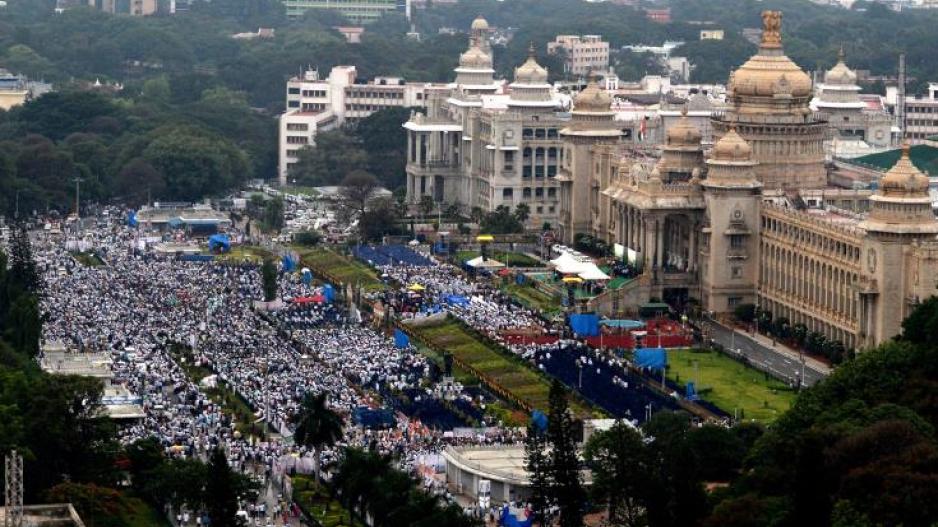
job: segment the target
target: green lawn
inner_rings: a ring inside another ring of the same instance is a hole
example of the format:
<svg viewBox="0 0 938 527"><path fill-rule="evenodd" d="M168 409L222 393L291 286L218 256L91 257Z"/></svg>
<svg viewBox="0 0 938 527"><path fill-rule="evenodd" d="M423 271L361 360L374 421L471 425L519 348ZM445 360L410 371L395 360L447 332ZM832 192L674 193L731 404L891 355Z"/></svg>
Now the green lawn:
<svg viewBox="0 0 938 527"><path fill-rule="evenodd" d="M510 267L544 267L540 261L525 254L516 252L507 252L495 250L490 250L488 254L489 257L505 264ZM458 251L455 255L456 260L461 263L480 256L480 252L476 251Z"/></svg>
<svg viewBox="0 0 938 527"><path fill-rule="evenodd" d="M272 257L272 252L257 246L240 245L232 247L229 252L216 255L216 261L220 261L241 262L247 260L256 263L261 263L266 259Z"/></svg>
<svg viewBox="0 0 938 527"><path fill-rule="evenodd" d="M515 360L488 346L468 331L457 321L449 319L444 322L416 327L416 331L430 342L434 348L450 352L457 360L461 361L495 384L532 407L546 411L548 407L549 380L519 360ZM573 400L571 406L578 415L590 415L589 408Z"/></svg>
<svg viewBox="0 0 938 527"><path fill-rule="evenodd" d="M553 297L531 285L521 285L514 283L503 286L502 290L512 296L522 304L532 309L536 309L548 317L556 314L562 311L563 307L560 300Z"/></svg>
<svg viewBox="0 0 938 527"><path fill-rule="evenodd" d="M327 490L316 482L311 476L293 476L293 499L306 513L317 521L323 527L364 527L362 523L353 518L350 523L349 519L349 513L337 500L333 499Z"/></svg>
<svg viewBox="0 0 938 527"><path fill-rule="evenodd" d="M123 524L129 527L168 527L171 525L164 515L152 507L146 502L136 497L125 497L125 503L127 510L122 515Z"/></svg>
<svg viewBox="0 0 938 527"><path fill-rule="evenodd" d="M346 257L326 248L320 247L311 250L307 249L300 250L301 264L313 270L314 275L318 273L326 273L342 284L359 284L367 291L377 291L382 290L386 287L379 279L375 271L365 264L356 260Z"/></svg>
<svg viewBox="0 0 938 527"><path fill-rule="evenodd" d="M99 266L103 264L102 260L95 254L91 252L72 252L71 254L76 261L85 266L90 267L94 267Z"/></svg>
<svg viewBox="0 0 938 527"><path fill-rule="evenodd" d="M731 415L740 410L746 419L753 419L764 422L771 422L789 408L795 399L795 393L789 390L786 384L767 376L762 372L747 366L716 351L702 352L692 352L688 350L668 351L668 378L682 385L687 382L697 380L697 389L702 398L711 402ZM695 373L695 361L698 365Z"/></svg>

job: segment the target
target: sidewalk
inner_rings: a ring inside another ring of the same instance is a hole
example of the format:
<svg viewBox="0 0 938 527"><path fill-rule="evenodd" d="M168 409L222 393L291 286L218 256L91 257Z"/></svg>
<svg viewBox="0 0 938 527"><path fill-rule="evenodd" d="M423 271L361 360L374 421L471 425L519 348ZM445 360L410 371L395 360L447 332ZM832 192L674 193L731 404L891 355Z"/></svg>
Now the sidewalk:
<svg viewBox="0 0 938 527"><path fill-rule="evenodd" d="M803 354L797 350L789 347L766 336L758 333L749 333L731 326L731 329L739 335L744 335L766 347L771 348L778 352L791 358L800 361L803 356L807 366L825 375L830 375L832 368L825 363L807 354Z"/></svg>

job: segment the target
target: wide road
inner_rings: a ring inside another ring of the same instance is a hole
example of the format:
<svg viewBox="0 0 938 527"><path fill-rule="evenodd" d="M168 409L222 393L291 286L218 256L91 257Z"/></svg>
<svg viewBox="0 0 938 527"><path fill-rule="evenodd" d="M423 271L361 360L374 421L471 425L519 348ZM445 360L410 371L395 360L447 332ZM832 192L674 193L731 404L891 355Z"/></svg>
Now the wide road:
<svg viewBox="0 0 938 527"><path fill-rule="evenodd" d="M743 332L736 331L734 338L732 330L715 322L710 322L711 338L731 353L736 349L754 365L768 371L773 375L790 383L797 383L803 372L805 385L810 386L827 376L830 372L829 368L809 358L803 364L797 352L789 350L784 350L764 344L755 340Z"/></svg>

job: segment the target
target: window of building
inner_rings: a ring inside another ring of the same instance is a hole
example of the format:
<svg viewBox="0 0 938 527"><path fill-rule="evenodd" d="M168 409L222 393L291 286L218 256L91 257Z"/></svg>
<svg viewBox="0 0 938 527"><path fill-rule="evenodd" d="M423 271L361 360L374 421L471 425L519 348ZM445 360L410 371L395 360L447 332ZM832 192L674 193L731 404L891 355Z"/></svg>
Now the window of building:
<svg viewBox="0 0 938 527"><path fill-rule="evenodd" d="M543 212L543 206L538 206L536 207L536 211L538 214L542 214Z"/></svg>
<svg viewBox="0 0 938 527"><path fill-rule="evenodd" d="M535 139L544 139L546 136L546 129L541 128L537 128L535 131Z"/></svg>
<svg viewBox="0 0 938 527"><path fill-rule="evenodd" d="M523 166L522 173L522 177L525 178L531 178L532 176L532 167L527 165Z"/></svg>
<svg viewBox="0 0 938 527"><path fill-rule="evenodd" d="M529 199L531 196L531 189L530 187L527 187L523 188L523 198L525 199Z"/></svg>
<svg viewBox="0 0 938 527"><path fill-rule="evenodd" d="M547 128L547 138L550 139L555 139L558 137L558 133L557 129L553 128L549 128L548 130Z"/></svg>
<svg viewBox="0 0 938 527"><path fill-rule="evenodd" d="M742 298L740 297L728 297L727 301L728 307L728 308L732 310L739 306L742 302Z"/></svg>
<svg viewBox="0 0 938 527"><path fill-rule="evenodd" d="M538 198L542 198L544 193L544 189L539 187L535 189L535 196Z"/></svg>
<svg viewBox="0 0 938 527"><path fill-rule="evenodd" d="M547 193L548 191L548 198L552 198L550 199L556 198L556 189L554 188L548 188Z"/></svg>
<svg viewBox="0 0 938 527"><path fill-rule="evenodd" d="M502 198L506 200L510 200L513 199L513 188L504 188L502 191Z"/></svg>
<svg viewBox="0 0 938 527"><path fill-rule="evenodd" d="M744 235L730 235L730 244L731 248L738 249L744 247Z"/></svg>
<svg viewBox="0 0 938 527"><path fill-rule="evenodd" d="M522 138L527 139L533 138L534 136L534 130L531 128L523 128Z"/></svg>
<svg viewBox="0 0 938 527"><path fill-rule="evenodd" d="M741 266L735 266L731 267L731 278L736 279L742 278L743 274L743 271Z"/></svg>
<svg viewBox="0 0 938 527"><path fill-rule="evenodd" d="M288 88L288 94L292 95L296 95L300 94L301 91L300 88L299 88L292 87Z"/></svg>
<svg viewBox="0 0 938 527"><path fill-rule="evenodd" d="M290 100L292 101L288 101L288 107L291 108L298 108L300 105L300 101L296 100Z"/></svg>
<svg viewBox="0 0 938 527"><path fill-rule="evenodd" d="M512 151L505 151L504 154L504 163L509 164L513 163L514 159L514 152Z"/></svg>
<svg viewBox="0 0 938 527"><path fill-rule="evenodd" d="M308 131L308 124L304 123L287 123L287 131Z"/></svg>

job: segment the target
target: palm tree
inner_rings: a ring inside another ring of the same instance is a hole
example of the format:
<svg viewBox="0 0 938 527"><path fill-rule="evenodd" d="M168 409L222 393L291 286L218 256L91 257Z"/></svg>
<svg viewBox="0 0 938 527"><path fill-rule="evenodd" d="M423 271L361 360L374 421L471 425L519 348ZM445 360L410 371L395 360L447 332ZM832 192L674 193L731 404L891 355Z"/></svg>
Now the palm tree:
<svg viewBox="0 0 938 527"><path fill-rule="evenodd" d="M334 445L342 436L343 428L342 418L327 406L327 394L324 392L317 395L306 393L302 402L300 411L291 419L295 427L294 438L296 443L314 450L314 460L317 483L320 477L320 455L323 448Z"/></svg>

